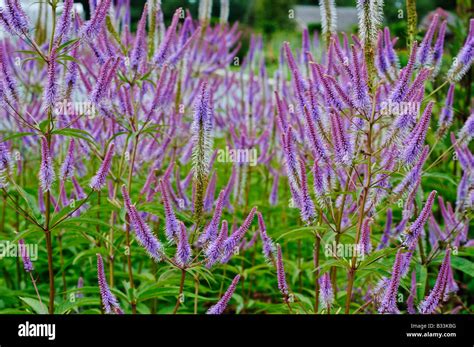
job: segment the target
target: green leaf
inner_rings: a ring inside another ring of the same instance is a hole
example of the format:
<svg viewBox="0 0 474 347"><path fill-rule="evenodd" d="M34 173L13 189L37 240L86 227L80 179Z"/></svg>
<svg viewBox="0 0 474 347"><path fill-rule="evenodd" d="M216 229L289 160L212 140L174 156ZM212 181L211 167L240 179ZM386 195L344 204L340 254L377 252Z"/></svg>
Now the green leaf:
<svg viewBox="0 0 474 347"><path fill-rule="evenodd" d="M65 128L61 129L55 130L51 133L70 137L74 137L79 138L86 141L95 146L96 145L95 141L91 135L87 132L83 130L79 129L71 128Z"/></svg>
<svg viewBox="0 0 474 347"><path fill-rule="evenodd" d="M463 272L468 275L472 277L474 277L474 263L464 258L453 256L451 260L452 267Z"/></svg>
<svg viewBox="0 0 474 347"><path fill-rule="evenodd" d="M47 309L45 305L40 303L40 301L36 299L23 297L19 297L22 301L36 312L36 313L41 314L46 314L48 313Z"/></svg>
<svg viewBox="0 0 474 347"><path fill-rule="evenodd" d="M59 46L57 52L58 50L58 52L67 47L71 45L80 40L79 38L75 38L77 39L73 39L66 42Z"/></svg>
<svg viewBox="0 0 474 347"><path fill-rule="evenodd" d="M17 133L16 133L3 137L3 141L8 141L17 138L19 138L34 135L36 134L32 132L19 132Z"/></svg>

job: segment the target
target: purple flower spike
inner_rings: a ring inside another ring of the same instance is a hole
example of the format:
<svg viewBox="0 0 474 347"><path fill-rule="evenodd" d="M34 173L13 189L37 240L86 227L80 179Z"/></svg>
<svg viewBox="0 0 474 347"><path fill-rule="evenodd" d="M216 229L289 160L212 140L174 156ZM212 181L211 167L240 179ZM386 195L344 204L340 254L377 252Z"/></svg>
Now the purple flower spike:
<svg viewBox="0 0 474 347"><path fill-rule="evenodd" d="M401 249L399 249L396 256L392 271L392 276L386 289L380 306L378 310L380 314L381 313L399 313L399 311L396 304L398 288L399 286L402 273L401 269L404 256Z"/></svg>
<svg viewBox="0 0 474 347"><path fill-rule="evenodd" d="M463 77L469 70L474 61L474 18L471 18L469 32L468 36L464 45L458 54L453 60L453 64L449 70L447 76L448 80L454 82L459 82Z"/></svg>
<svg viewBox="0 0 474 347"><path fill-rule="evenodd" d="M433 59L431 47L432 42L436 27L437 27L439 19L439 15L435 14L432 19L432 20L422 41L419 47L417 58L417 64L423 66L427 66L431 65Z"/></svg>
<svg viewBox="0 0 474 347"><path fill-rule="evenodd" d="M23 239L20 239L19 242L19 248L21 257L23 262L25 272L32 272L34 269L33 265L30 258L28 254L28 251L26 247L25 243Z"/></svg>
<svg viewBox="0 0 474 347"><path fill-rule="evenodd" d="M289 293L288 284L287 286L285 271L283 263L281 248L279 244L277 244L277 260L276 264L277 268L277 272L278 288L282 294L284 298L285 302L288 302Z"/></svg>
<svg viewBox="0 0 474 347"><path fill-rule="evenodd" d="M268 235L266 229L266 228L262 214L259 211L257 214L259 227L260 235L262 242L262 248L264 257L267 262L275 264L275 246L272 240Z"/></svg>
<svg viewBox="0 0 474 347"><path fill-rule="evenodd" d="M319 280L320 288L320 301L322 306L328 309L331 307L334 301L334 296L329 274L328 272L325 272Z"/></svg>
<svg viewBox="0 0 474 347"><path fill-rule="evenodd" d="M207 268L211 268L220 258L222 254L222 250L224 242L228 235L228 224L226 220L223 220L220 232L217 238L212 242L208 246L205 251L206 257L207 255L207 260L206 264Z"/></svg>
<svg viewBox="0 0 474 347"><path fill-rule="evenodd" d="M440 129L439 131L443 133L449 128L453 120L453 104L455 85L451 84L448 90L448 93L446 98L445 105L441 111L441 116L440 114L438 125Z"/></svg>
<svg viewBox="0 0 474 347"><path fill-rule="evenodd" d="M404 245L411 249L415 246L419 236L420 236L423 229L430 215L433 203L437 192L436 191L432 191L429 196L423 208L418 217L415 221L406 232L406 236L404 241Z"/></svg>
<svg viewBox="0 0 474 347"><path fill-rule="evenodd" d="M271 206L276 206L278 203L278 192L279 180L279 176L277 175L275 175L273 179L273 182L271 192L269 199L269 202Z"/></svg>
<svg viewBox="0 0 474 347"><path fill-rule="evenodd" d="M102 0L97 7L94 12L92 18L83 25L81 29L80 36L86 40L91 42L98 36L102 29L111 3L111 0Z"/></svg>
<svg viewBox="0 0 474 347"><path fill-rule="evenodd" d="M416 281L416 272L417 271L413 270L411 279L411 283L410 294L407 300L407 309L408 313L412 314L416 314L416 310L415 308L414 301L416 297L417 282Z"/></svg>
<svg viewBox="0 0 474 347"><path fill-rule="evenodd" d="M218 231L218 227L222 214L224 202L225 194L225 190L222 190L219 194L216 204L215 211L210 223L208 225L204 230L199 239L199 243L203 244L214 241L217 236Z"/></svg>
<svg viewBox="0 0 474 347"><path fill-rule="evenodd" d="M191 248L188 241L188 237L186 228L184 224L185 223L180 222L180 231L178 235L178 240L176 252L175 259L176 262L179 266L184 267L188 264L191 259Z"/></svg>
<svg viewBox="0 0 474 347"><path fill-rule="evenodd" d="M131 60L130 62L131 68L137 70L140 65L142 61L146 56L146 24L148 12L148 3L145 3L142 14L141 18L138 24L136 36L133 48L131 55Z"/></svg>
<svg viewBox="0 0 474 347"><path fill-rule="evenodd" d="M74 173L74 156L75 144L74 139L71 139L65 159L60 169L60 180L64 182L72 177Z"/></svg>
<svg viewBox="0 0 474 347"><path fill-rule="evenodd" d="M163 201L164 206L165 214L166 225L165 230L166 237L169 242L174 242L178 235L180 231L179 224L168 196L167 188L161 179L159 183Z"/></svg>
<svg viewBox="0 0 474 347"><path fill-rule="evenodd" d="M54 107L58 97L59 91L57 79L58 79L57 72L58 72L56 59L57 59L56 55L56 51L57 47L55 45L51 52L50 58L48 62L47 75L47 84L44 93L44 108L52 108Z"/></svg>
<svg viewBox="0 0 474 347"><path fill-rule="evenodd" d="M447 281L449 274L449 270L451 266L450 261L450 249L447 249L445 255L444 259L439 271L437 279L435 285L426 298L419 304L418 309L420 313L425 314L430 314L434 313L443 299L446 288Z"/></svg>
<svg viewBox="0 0 474 347"><path fill-rule="evenodd" d="M167 30L166 35L158 49L156 54L154 58L154 63L159 66L162 66L166 61L169 55L170 49L176 34L176 30L179 20L180 13L184 10L180 8L175 11L173 16L172 21L170 25Z"/></svg>
<svg viewBox="0 0 474 347"><path fill-rule="evenodd" d="M346 130L343 126L341 121L341 117L335 113L331 113L331 129L333 137L335 157L337 162L342 165L350 165L352 161L353 157L353 147Z"/></svg>
<svg viewBox="0 0 474 347"><path fill-rule="evenodd" d="M417 42L415 41L412 46L412 49L407 66L403 69L391 92L391 101L394 103L402 102L408 90L408 84L413 71L414 66L418 48L417 47Z"/></svg>
<svg viewBox="0 0 474 347"><path fill-rule="evenodd" d="M135 206L131 204L130 196L124 184L121 189L124 202L125 208L129 217L130 222L135 232L136 237L139 243L146 251L150 256L150 257L156 261L161 261L163 253L163 248L161 244L153 234L149 226L145 222L138 212Z"/></svg>
<svg viewBox="0 0 474 347"><path fill-rule="evenodd" d="M437 76L440 70L442 61L442 58L444 50L444 46L445 36L447 24L447 20L444 20L441 25L437 35L437 39L433 49L433 53L432 55L434 70L433 68L432 76L433 78Z"/></svg>
<svg viewBox="0 0 474 347"><path fill-rule="evenodd" d="M54 39L57 44L66 41L71 27L73 11L74 4L74 0L65 0L63 4L63 8L61 16L57 25L57 30L56 30Z"/></svg>
<svg viewBox="0 0 474 347"><path fill-rule="evenodd" d="M413 130L402 154L402 159L404 163L409 166L413 165L417 161L421 154L428 129L430 122L431 115L434 103L430 102L425 109L423 114L419 122Z"/></svg>
<svg viewBox="0 0 474 347"><path fill-rule="evenodd" d="M238 230L237 230L224 242L223 249L223 256L221 262L226 263L239 249L238 247L245 234L249 229L254 218L255 214L257 210L255 206L251 211Z"/></svg>
<svg viewBox="0 0 474 347"><path fill-rule="evenodd" d="M113 313L118 314L122 314L124 313L120 307L118 302L115 296L111 292L106 279L104 271L104 266L102 256L99 254L97 254L97 262L98 282L101 298L104 309L107 314Z"/></svg>
<svg viewBox="0 0 474 347"><path fill-rule="evenodd" d="M112 142L109 146L108 150L101 165L98 170L95 176L91 180L89 185L93 190L100 191L105 184L107 176L110 170L114 153L115 144Z"/></svg>
<svg viewBox="0 0 474 347"><path fill-rule="evenodd" d="M465 122L464 125L457 135L459 143L460 142L465 143L469 143L474 137L474 112L471 113L471 114Z"/></svg>
<svg viewBox="0 0 474 347"><path fill-rule="evenodd" d="M91 94L90 99L94 104L98 104L105 98L110 86L113 77L118 66L120 60L117 58L109 58L101 68L99 74L96 84Z"/></svg>
<svg viewBox="0 0 474 347"><path fill-rule="evenodd" d="M301 184L301 201L300 212L301 218L305 223L309 225L312 221L316 214L314 204L311 198L308 187L306 171L306 167L304 161L300 159L299 164L300 162Z"/></svg>
<svg viewBox="0 0 474 347"><path fill-rule="evenodd" d="M365 255L370 253L372 251L371 236L371 231L370 224L372 223L372 219L370 218L366 218L368 219L365 219L362 225L360 239L358 247L360 252Z"/></svg>
<svg viewBox="0 0 474 347"><path fill-rule="evenodd" d="M389 239L391 234L392 220L392 209L388 208L390 209L387 209L387 215L385 228L379 246L376 248L379 250L385 248L388 244Z"/></svg>
<svg viewBox="0 0 474 347"><path fill-rule="evenodd" d="M5 14L5 18L8 23L9 28L12 28L8 31L16 31L17 34L24 33L28 32L29 28L29 19L28 17L22 8L20 1L16 0L6 0L5 2L7 13Z"/></svg>
<svg viewBox="0 0 474 347"><path fill-rule="evenodd" d="M351 48L352 54L352 58L354 70L352 75L353 77L352 81L353 85L353 99L354 105L358 108L363 109L367 109L370 105L370 101L368 93L367 80L367 76L365 70L362 65L359 61L358 53L353 45Z"/></svg>
<svg viewBox="0 0 474 347"><path fill-rule="evenodd" d="M41 137L41 162L39 174L39 178L41 189L45 192L50 190L51 186L55 179L55 174L52 159L47 141L44 137Z"/></svg>
<svg viewBox="0 0 474 347"><path fill-rule="evenodd" d="M233 294L240 279L240 275L236 275L231 284L226 291L222 297L218 302L218 303L211 307L207 312L207 314L211 314L216 315L222 314L226 308Z"/></svg>

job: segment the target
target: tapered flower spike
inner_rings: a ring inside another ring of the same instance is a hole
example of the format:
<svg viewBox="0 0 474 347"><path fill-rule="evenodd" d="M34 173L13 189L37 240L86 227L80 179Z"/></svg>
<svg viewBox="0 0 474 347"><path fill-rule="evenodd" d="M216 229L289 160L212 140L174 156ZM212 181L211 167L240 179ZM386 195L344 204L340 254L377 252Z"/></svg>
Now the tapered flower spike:
<svg viewBox="0 0 474 347"><path fill-rule="evenodd" d="M218 303L211 307L207 312L207 314L213 314L215 315L222 314L226 308L235 290L240 279L240 275L236 275L238 276L235 276L231 284L226 291L222 297L218 302Z"/></svg>
<svg viewBox="0 0 474 347"><path fill-rule="evenodd" d="M207 86L207 82L203 82L200 87L200 92L195 104L194 117L191 128L193 136L193 141L192 160L194 176L194 181L196 185L196 196L194 209L195 219L200 220L203 208L204 191L207 184L211 159L213 143L213 113L211 96Z"/></svg>
<svg viewBox="0 0 474 347"><path fill-rule="evenodd" d="M67 40L69 32L71 28L73 12L74 8L74 0L64 0L62 13L57 25L57 28L55 34L54 41L58 44Z"/></svg>
<svg viewBox="0 0 474 347"><path fill-rule="evenodd" d="M153 260L157 261L161 260L164 252L161 244L153 234L148 225L143 219L138 212L135 206L131 204L130 196L124 184L121 189L124 202L125 208L129 217L130 223L134 230L138 242L146 251Z"/></svg>
<svg viewBox="0 0 474 347"><path fill-rule="evenodd" d="M439 305L443 300L449 274L449 268L451 267L450 260L450 249L447 249L445 255L444 259L439 271L437 279L435 285L426 298L419 304L418 309L420 313L425 314L431 314L435 312Z"/></svg>
<svg viewBox="0 0 474 347"><path fill-rule="evenodd" d="M368 109L370 105L370 101L368 93L367 84L367 76L365 70L360 62L359 63L358 53L353 45L352 45L351 49L352 53L353 71L353 77L352 81L353 85L353 102L356 108L364 109Z"/></svg>
<svg viewBox="0 0 474 347"><path fill-rule="evenodd" d="M469 33L465 43L458 54L453 60L453 62L448 72L447 77L450 82L459 82L467 72L474 61L474 18L470 18L470 24Z"/></svg>
<svg viewBox="0 0 474 347"><path fill-rule="evenodd" d="M92 18L83 25L80 31L80 36L87 41L91 42L98 36L102 29L109 9L110 8L111 0L102 0L98 5L93 13Z"/></svg>
<svg viewBox="0 0 474 347"><path fill-rule="evenodd" d="M223 245L223 254L221 262L225 263L238 251L238 247L243 238L245 234L249 229L254 218L256 211L257 213L257 207L253 207L249 214L242 224L239 229L238 229L230 236L226 240Z"/></svg>
<svg viewBox="0 0 474 347"><path fill-rule="evenodd" d="M357 10L359 21L359 36L364 46L375 46L377 39L377 34L383 20L383 0L357 0Z"/></svg>
<svg viewBox="0 0 474 347"><path fill-rule="evenodd" d="M204 244L214 241L217 236L218 230L218 226L221 218L224 205L225 191L226 190L222 190L219 194L216 204L213 217L212 217L211 221L205 229L199 238L199 243Z"/></svg>
<svg viewBox="0 0 474 347"><path fill-rule="evenodd" d="M72 177L74 173L74 156L75 144L74 139L71 139L65 159L60 169L60 180L64 182Z"/></svg>
<svg viewBox="0 0 474 347"><path fill-rule="evenodd" d="M115 146L114 142L110 143L110 144L103 161L96 174L91 180L89 185L93 190L100 191L105 184L107 176L110 170L114 153Z"/></svg>
<svg viewBox="0 0 474 347"><path fill-rule="evenodd" d="M329 273L327 272L323 274L319 280L320 288L320 299L321 305L325 308L329 310L332 305L334 301L334 297L332 285L330 279Z"/></svg>
<svg viewBox="0 0 474 347"><path fill-rule="evenodd" d="M0 169L3 169L9 171L13 168L13 160L12 160L10 152L7 147L5 142L1 142L4 140L0 140Z"/></svg>
<svg viewBox="0 0 474 347"><path fill-rule="evenodd" d="M409 296L407 300L407 310L409 314L416 314L415 304L414 303L416 296L417 283L416 280L416 272L417 271L413 270L411 278L411 285L410 292Z"/></svg>
<svg viewBox="0 0 474 347"><path fill-rule="evenodd" d="M423 149L424 143L430 122L431 115L434 103L430 102L425 109L421 118L419 122L413 130L409 138L408 143L406 143L404 150L401 156L404 164L410 166L414 164L419 158L421 154Z"/></svg>
<svg viewBox="0 0 474 347"><path fill-rule="evenodd" d="M439 19L439 15L435 14L433 17L424 37L419 47L417 58L417 65L426 66L431 66L433 59L432 50L431 46L435 31L438 24Z"/></svg>
<svg viewBox="0 0 474 347"><path fill-rule="evenodd" d="M416 57L418 49L416 40L412 45L412 48L408 62L404 69L402 70L398 79L395 84L395 85L391 91L391 95L390 98L393 103L398 103L404 101L404 99L408 90L408 86L414 67Z"/></svg>
<svg viewBox="0 0 474 347"><path fill-rule="evenodd" d="M392 275L389 282L378 310L379 313L399 313L396 302L397 302L397 295L401 277L402 275L401 269L404 256L401 249L399 249L396 256L392 271Z"/></svg>
<svg viewBox="0 0 474 347"><path fill-rule="evenodd" d="M301 158L299 162L300 166L301 179L300 177L301 185L301 199L300 214L302 219L306 224L310 224L314 218L316 214L314 204L311 198L309 191L306 172L306 167L304 162Z"/></svg>
<svg viewBox="0 0 474 347"><path fill-rule="evenodd" d="M99 254L97 254L97 262L98 282L101 298L102 304L106 313L108 314L113 313L118 314L122 314L124 313L120 307L118 302L115 296L111 292L106 279L104 271L104 266L102 256Z"/></svg>
<svg viewBox="0 0 474 347"><path fill-rule="evenodd" d="M221 225L221 229L217 238L212 242L209 245L206 249L205 252L207 258L206 265L207 268L211 268L216 262L220 260L222 253L224 243L228 235L228 224L226 220L224 220Z"/></svg>
<svg viewBox="0 0 474 347"><path fill-rule="evenodd" d="M372 218L368 218L364 220L362 225L360 239L358 247L360 252L365 255L370 253L372 251L371 236L371 230L370 225L372 222Z"/></svg>
<svg viewBox="0 0 474 347"><path fill-rule="evenodd" d="M27 272L32 272L34 269L33 265L29 256L27 248L25 244L24 239L21 239L17 242L19 242L19 249L21 258L24 266L24 270Z"/></svg>
<svg viewBox="0 0 474 347"><path fill-rule="evenodd" d="M184 223L180 222L180 231L178 235L178 239L176 252L175 259L176 262L179 266L184 267L190 262L191 258L191 248L188 241L188 237L186 228Z"/></svg>
<svg viewBox="0 0 474 347"><path fill-rule="evenodd" d="M413 190L420 177L422 168L426 160L429 153L429 145L425 145L419 159L418 160L413 168L408 172L400 183L392 190L395 195L405 194L403 195L409 195Z"/></svg>
<svg viewBox="0 0 474 347"><path fill-rule="evenodd" d="M447 25L447 20L444 20L441 25L438 32L436 41L433 49L432 60L433 60L432 64L434 67L432 73L432 78L436 77L440 71L444 49L444 45L446 29Z"/></svg>
<svg viewBox="0 0 474 347"><path fill-rule="evenodd" d="M19 33L25 34L29 29L29 19L22 7L20 1L16 0L6 0L5 2L7 13L5 14L5 18L9 25L10 32L16 32L16 34L21 34Z"/></svg>
<svg viewBox="0 0 474 347"><path fill-rule="evenodd" d="M163 66L168 58L170 54L170 48L176 35L176 29L179 21L179 17L182 12L182 8L178 8L175 12L173 16L172 21L166 32L166 34L155 55L154 59L154 63L159 66Z"/></svg>
<svg viewBox="0 0 474 347"><path fill-rule="evenodd" d="M451 125L453 120L453 104L455 85L451 84L448 90L448 92L446 98L445 105L441 111L441 112L438 123L440 135L444 134Z"/></svg>
<svg viewBox="0 0 474 347"><path fill-rule="evenodd" d="M271 238L268 236L266 228L262 214L259 212L257 213L260 235L260 237L262 241L262 249L264 257L267 262L275 264L275 251L276 249L274 244Z"/></svg>
<svg viewBox="0 0 474 347"><path fill-rule="evenodd" d="M326 149L324 144L321 140L318 132L313 118L306 107L305 108L304 113L305 117L307 133L311 142L312 149L317 159L322 160L328 163L328 157Z"/></svg>
<svg viewBox="0 0 474 347"><path fill-rule="evenodd" d="M15 78L11 71L8 61L6 53L0 44L0 77L3 81L4 89L0 88L1 89L0 93L2 97L0 101L1 105L3 102L3 98L7 96L11 96L14 100L18 100L18 96L17 83ZM0 83L0 86L2 86L2 83Z"/></svg>
<svg viewBox="0 0 474 347"><path fill-rule="evenodd" d="M166 237L169 242L174 242L178 235L180 231L179 224L168 196L167 188L166 187L162 180L160 180L159 183L163 201L165 214L165 220L166 224L165 229L165 233Z"/></svg>
<svg viewBox="0 0 474 347"><path fill-rule="evenodd" d="M386 222L383 235L382 236L379 246L376 248L379 250L385 248L388 244L389 239L391 234L392 222L392 209L388 208L390 209L387 209L387 213Z"/></svg>
<svg viewBox="0 0 474 347"><path fill-rule="evenodd" d="M296 93L298 100L299 111L300 111L302 115L307 102L305 97L306 89L307 89L302 76L299 70L295 60L288 42L284 42L283 46L290 71L291 71L293 83Z"/></svg>
<svg viewBox="0 0 474 347"><path fill-rule="evenodd" d="M420 213L418 217L408 230L407 230L403 244L410 249L415 245L418 240L418 238L421 234L424 227L430 215L434 200L437 192L433 190L428 197L423 208Z"/></svg>
<svg viewBox="0 0 474 347"><path fill-rule="evenodd" d="M281 248L279 244L277 244L277 260L276 262L277 272L278 288L282 294L284 298L285 302L288 302L289 293L288 284L287 286L285 271L282 257L282 253Z"/></svg>
<svg viewBox="0 0 474 347"><path fill-rule="evenodd" d="M322 33L327 45L329 45L332 34L336 32L337 26L337 16L335 4L335 0L319 0L319 4L322 23Z"/></svg>
<svg viewBox="0 0 474 347"><path fill-rule="evenodd" d="M148 10L148 3L145 3L140 21L139 21L136 34L134 45L131 54L131 60L130 62L131 68L137 70L140 65L142 61L146 56L147 51L146 30L146 25Z"/></svg>
<svg viewBox="0 0 474 347"><path fill-rule="evenodd" d="M278 192L279 180L279 176L277 175L275 175L273 179L273 182L271 191L269 199L269 202L271 206L276 206L278 203Z"/></svg>
<svg viewBox="0 0 474 347"><path fill-rule="evenodd" d="M352 141L350 140L346 130L343 126L341 121L341 117L334 113L330 113L331 120L331 129L333 137L335 157L337 162L342 165L350 165L353 159L353 150Z"/></svg>
<svg viewBox="0 0 474 347"><path fill-rule="evenodd" d="M474 112L471 113L471 114L465 122L463 127L461 129L457 134L458 142L468 144L474 137Z"/></svg>
<svg viewBox="0 0 474 347"><path fill-rule="evenodd" d="M45 137L41 137L41 162L39 174L39 178L41 189L45 192L50 190L51 186L55 179L55 174L51 155L49 147Z"/></svg>
<svg viewBox="0 0 474 347"><path fill-rule="evenodd" d="M298 200L299 202L300 186L300 169L298 164L297 159L294 141L293 129L290 127L288 127L286 134L282 134L283 149L285 160L287 174L290 184L298 195Z"/></svg>
<svg viewBox="0 0 474 347"><path fill-rule="evenodd" d="M101 68L99 74L96 84L93 89L90 96L90 100L95 104L99 104L106 96L111 84L113 76L114 76L118 66L119 58L115 58L111 57L113 58L109 58Z"/></svg>
<svg viewBox="0 0 474 347"><path fill-rule="evenodd" d="M54 107L58 97L59 91L57 71L57 61L56 63L57 56L56 52L57 48L55 45L51 51L50 58L48 61L47 76L47 84L44 91L44 108L52 108Z"/></svg>

